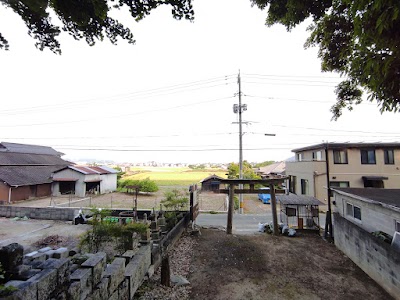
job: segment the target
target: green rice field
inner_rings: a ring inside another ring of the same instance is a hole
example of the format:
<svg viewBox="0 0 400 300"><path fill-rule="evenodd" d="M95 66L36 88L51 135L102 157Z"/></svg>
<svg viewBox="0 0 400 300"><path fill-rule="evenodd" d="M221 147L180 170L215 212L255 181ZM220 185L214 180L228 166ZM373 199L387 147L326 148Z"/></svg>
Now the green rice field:
<svg viewBox="0 0 400 300"><path fill-rule="evenodd" d="M217 169L197 170L193 170L189 168L182 168L150 167L146 167L140 168L134 167L136 168L131 168L131 172L137 172L137 174L122 177L127 180L128 178L138 180L144 179L148 177L152 180L156 182L160 186L173 186L188 185L198 183L203 179L209 176L214 174L224 178L226 178L226 170Z"/></svg>

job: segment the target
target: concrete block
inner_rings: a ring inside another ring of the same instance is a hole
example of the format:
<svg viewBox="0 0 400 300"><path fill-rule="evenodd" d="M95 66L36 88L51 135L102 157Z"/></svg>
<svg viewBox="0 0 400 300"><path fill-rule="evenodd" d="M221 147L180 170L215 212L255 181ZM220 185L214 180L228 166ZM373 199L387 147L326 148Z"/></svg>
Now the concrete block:
<svg viewBox="0 0 400 300"><path fill-rule="evenodd" d="M71 300L80 300L81 298L82 289L81 291L81 285L79 281L75 281L77 282L72 282L68 289L67 294L67 298Z"/></svg>
<svg viewBox="0 0 400 300"><path fill-rule="evenodd" d="M57 270L53 269L46 269L34 276L29 279L28 282L32 282L37 284L37 295L38 295L37 299L40 300L45 300L50 298L50 296L54 291L56 287L57 283Z"/></svg>
<svg viewBox="0 0 400 300"><path fill-rule="evenodd" d="M113 262L109 265L107 267L104 273L104 277L106 277L110 278L109 289L109 293L111 294L115 291L116 291L119 285L125 278L125 258L115 258Z"/></svg>
<svg viewBox="0 0 400 300"><path fill-rule="evenodd" d="M25 272L22 272L19 276L18 274L18 278L19 280L23 280L25 281L31 278L36 275L42 271L41 269L31 269Z"/></svg>
<svg viewBox="0 0 400 300"><path fill-rule="evenodd" d="M28 258L32 259L33 257L34 256L39 253L38 251L34 251L32 252L31 252L27 254L26 253L24 257L26 258Z"/></svg>
<svg viewBox="0 0 400 300"><path fill-rule="evenodd" d="M69 257L69 252L68 248L65 248L64 247L57 249L53 254L53 258L65 258Z"/></svg>
<svg viewBox="0 0 400 300"><path fill-rule="evenodd" d="M39 253L38 251L38 253L32 256L32 261L35 261L42 262L46 260L46 254L42 253Z"/></svg>
<svg viewBox="0 0 400 300"><path fill-rule="evenodd" d="M80 283L80 299L85 299L92 291L92 276L91 269L85 268L79 268L70 275L70 279L71 281L75 281Z"/></svg>
<svg viewBox="0 0 400 300"><path fill-rule="evenodd" d="M43 253L45 254L47 259L52 258L54 254L56 251L57 250L50 250Z"/></svg>
<svg viewBox="0 0 400 300"><path fill-rule="evenodd" d="M81 264L82 269L83 268L90 268L92 273L92 286L96 285L100 282L101 278L106 266L106 253L102 252L99 252L94 255Z"/></svg>
<svg viewBox="0 0 400 300"><path fill-rule="evenodd" d="M12 295L11 299L27 299L32 300L37 299L37 284L33 282L25 281L13 280L8 282L4 285L6 286L4 287L13 286L18 289L18 290L12 293Z"/></svg>

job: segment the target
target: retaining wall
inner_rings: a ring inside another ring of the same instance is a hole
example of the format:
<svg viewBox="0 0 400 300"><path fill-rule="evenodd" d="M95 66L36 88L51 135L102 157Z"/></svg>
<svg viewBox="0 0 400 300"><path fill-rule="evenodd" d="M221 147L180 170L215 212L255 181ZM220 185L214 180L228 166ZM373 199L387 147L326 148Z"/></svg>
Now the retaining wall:
<svg viewBox="0 0 400 300"><path fill-rule="evenodd" d="M400 299L400 252L391 247L391 245L382 241L363 229L342 217L338 213L334 213L335 239L335 245L343 252L366 273L380 285L390 294L396 299Z"/></svg>
<svg viewBox="0 0 400 300"><path fill-rule="evenodd" d="M78 213L79 209L75 208L62 208L52 207L40 208L30 207L8 206L0 206L0 217L6 217L10 218L17 217L23 217L25 216L32 219L39 219L72 221Z"/></svg>

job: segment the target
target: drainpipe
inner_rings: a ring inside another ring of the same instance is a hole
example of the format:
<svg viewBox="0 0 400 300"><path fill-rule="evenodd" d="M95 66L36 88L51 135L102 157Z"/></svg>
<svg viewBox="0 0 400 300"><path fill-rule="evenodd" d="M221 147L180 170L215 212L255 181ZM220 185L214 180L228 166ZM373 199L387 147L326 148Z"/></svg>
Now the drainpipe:
<svg viewBox="0 0 400 300"><path fill-rule="evenodd" d="M325 152L326 170L327 186L328 206L328 210L326 214L325 234L325 238L333 239L332 215L331 210L331 201L330 196L331 192L330 185L329 164L328 147L328 143L325 143Z"/></svg>
<svg viewBox="0 0 400 300"><path fill-rule="evenodd" d="M10 185L9 189L8 202L10 205L11 203L11 192L12 188Z"/></svg>

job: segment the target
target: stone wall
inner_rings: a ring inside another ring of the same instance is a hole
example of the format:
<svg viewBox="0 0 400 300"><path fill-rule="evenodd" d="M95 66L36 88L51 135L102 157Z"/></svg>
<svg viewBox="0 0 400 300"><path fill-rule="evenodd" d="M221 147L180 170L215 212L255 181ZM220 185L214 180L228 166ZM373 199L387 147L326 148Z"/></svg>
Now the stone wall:
<svg viewBox="0 0 400 300"><path fill-rule="evenodd" d="M135 250L129 250L119 257L115 258L110 264L106 264L106 254L102 252L82 255L66 248L60 248L56 250L47 247L25 255L22 264L15 267L13 272L7 272L13 278L5 286L13 286L19 289L4 299L8 300L21 299L37 300L54 299L94 299L98 300L107 299L132 299L137 289L145 278L151 263L151 245L147 244Z"/></svg>
<svg viewBox="0 0 400 300"><path fill-rule="evenodd" d="M60 220L72 221L78 213L78 208L61 208L53 207L41 208L29 207L7 206L0 206L0 217L6 217L10 218L15 217L23 217L25 216L32 219Z"/></svg>
<svg viewBox="0 0 400 300"><path fill-rule="evenodd" d="M334 213L335 241L335 245L343 252L366 273L393 296L396 299L400 299L400 252L396 251L391 245L380 240L368 232L342 217L338 213Z"/></svg>

